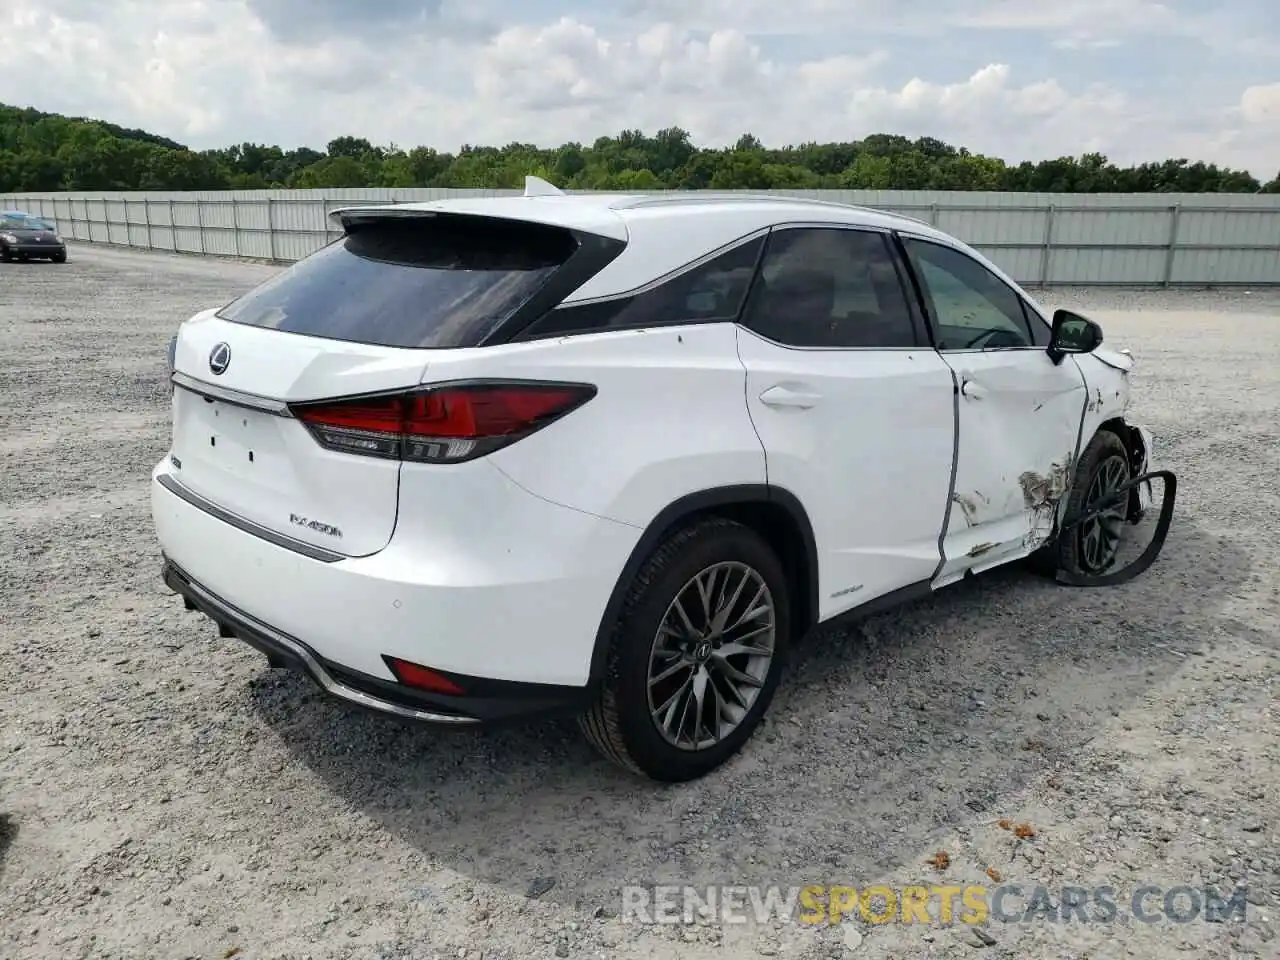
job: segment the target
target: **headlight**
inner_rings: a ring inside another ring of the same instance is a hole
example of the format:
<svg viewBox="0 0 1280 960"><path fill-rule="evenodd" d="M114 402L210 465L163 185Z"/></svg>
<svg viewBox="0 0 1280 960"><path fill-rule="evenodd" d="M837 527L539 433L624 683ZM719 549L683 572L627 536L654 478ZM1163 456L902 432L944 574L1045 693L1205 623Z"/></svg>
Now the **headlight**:
<svg viewBox="0 0 1280 960"><path fill-rule="evenodd" d="M55 241L59 243L65 243L64 239L61 235L55 234Z"/></svg>
<svg viewBox="0 0 1280 960"><path fill-rule="evenodd" d="M0 234L0 239L8 243L17 243L17 237L14 235L5 233L7 234Z"/></svg>

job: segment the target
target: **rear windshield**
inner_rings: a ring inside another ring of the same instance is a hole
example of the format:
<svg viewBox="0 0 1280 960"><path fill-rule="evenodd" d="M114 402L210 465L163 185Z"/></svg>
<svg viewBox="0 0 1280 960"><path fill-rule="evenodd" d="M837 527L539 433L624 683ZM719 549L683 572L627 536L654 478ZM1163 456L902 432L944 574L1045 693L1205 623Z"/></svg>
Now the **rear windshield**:
<svg viewBox="0 0 1280 960"><path fill-rule="evenodd" d="M473 346L530 299L576 249L577 242L569 231L526 222L454 215L395 217L354 224L343 238L293 265L222 309L218 315L229 321L317 337L397 347L422 348Z"/></svg>

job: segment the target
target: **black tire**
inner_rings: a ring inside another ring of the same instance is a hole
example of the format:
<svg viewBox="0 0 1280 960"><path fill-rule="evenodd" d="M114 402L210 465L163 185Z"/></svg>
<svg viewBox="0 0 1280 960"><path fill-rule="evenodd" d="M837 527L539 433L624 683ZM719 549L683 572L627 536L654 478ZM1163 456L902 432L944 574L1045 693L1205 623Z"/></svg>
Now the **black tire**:
<svg viewBox="0 0 1280 960"><path fill-rule="evenodd" d="M1130 470L1129 457L1123 441L1112 431L1104 429L1097 432L1086 447L1076 466L1068 498L1061 513L1063 518L1079 516L1086 506L1086 498L1095 481L1112 458L1118 458L1124 463L1126 472ZM1032 568L1050 577L1060 569L1079 575L1095 575L1103 571L1089 569L1082 555L1082 529L1078 527L1064 532L1029 556Z"/></svg>
<svg viewBox="0 0 1280 960"><path fill-rule="evenodd" d="M684 782L706 775L736 754L751 736L772 699L782 671L790 628L790 607L786 577L777 556L764 539L748 527L719 517L696 521L673 534L649 557L632 583L611 638L605 673L594 704L578 719L585 736L602 755L627 770L663 782ZM719 563L743 564L760 577L773 600L773 655L753 701L735 727L715 743L700 749L682 749L665 738L652 715L649 699L650 654L659 631L674 601L695 576Z"/></svg>
<svg viewBox="0 0 1280 960"><path fill-rule="evenodd" d="M6 247L0 247L0 262L10 262L14 259L11 250Z"/></svg>
<svg viewBox="0 0 1280 960"><path fill-rule="evenodd" d="M51 259L53 263L61 264L67 262L67 256L65 252L51 255Z"/></svg>

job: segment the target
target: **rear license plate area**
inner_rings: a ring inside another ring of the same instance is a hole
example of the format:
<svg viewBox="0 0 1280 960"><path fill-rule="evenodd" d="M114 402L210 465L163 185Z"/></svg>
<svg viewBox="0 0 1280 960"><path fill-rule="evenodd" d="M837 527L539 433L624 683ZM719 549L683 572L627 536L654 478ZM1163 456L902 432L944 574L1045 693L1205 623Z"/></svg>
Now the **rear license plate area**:
<svg viewBox="0 0 1280 960"><path fill-rule="evenodd" d="M260 479L283 466L281 459L282 441L280 435L278 417L179 390L181 395L175 445L180 459L185 465L198 460L220 472Z"/></svg>

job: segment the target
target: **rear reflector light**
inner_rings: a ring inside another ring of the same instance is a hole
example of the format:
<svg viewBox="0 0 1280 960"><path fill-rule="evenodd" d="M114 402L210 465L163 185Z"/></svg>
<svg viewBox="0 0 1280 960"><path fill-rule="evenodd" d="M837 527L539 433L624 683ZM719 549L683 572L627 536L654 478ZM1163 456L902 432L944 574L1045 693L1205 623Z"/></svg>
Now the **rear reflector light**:
<svg viewBox="0 0 1280 960"><path fill-rule="evenodd" d="M321 445L329 449L356 454L425 463L457 463L483 456L533 433L588 401L596 392L592 385L521 381L454 384L399 394L359 397L345 400L291 405L291 412L306 425Z"/></svg>
<svg viewBox="0 0 1280 960"><path fill-rule="evenodd" d="M464 695L465 691L447 677L418 664L393 657L384 655L384 660L400 683L413 688L430 692L456 696Z"/></svg>

